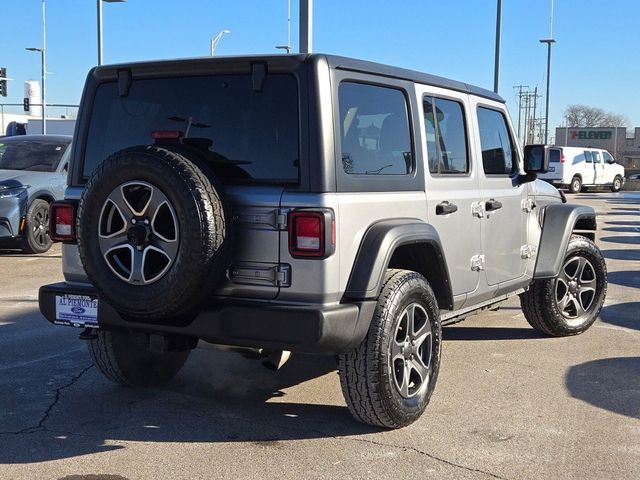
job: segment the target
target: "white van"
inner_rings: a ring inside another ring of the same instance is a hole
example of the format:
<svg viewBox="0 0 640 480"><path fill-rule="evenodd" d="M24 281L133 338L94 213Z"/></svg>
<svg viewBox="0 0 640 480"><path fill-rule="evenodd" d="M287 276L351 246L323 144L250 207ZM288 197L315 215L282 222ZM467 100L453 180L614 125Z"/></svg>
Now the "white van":
<svg viewBox="0 0 640 480"><path fill-rule="evenodd" d="M551 146L550 151L550 160L548 172L544 174L538 174L539 178L551 183L558 188L567 188L572 193L577 193L589 187L608 187L614 192L620 191L625 181L625 174L624 167L618 164L609 152L602 149L575 147L567 147Z"/></svg>

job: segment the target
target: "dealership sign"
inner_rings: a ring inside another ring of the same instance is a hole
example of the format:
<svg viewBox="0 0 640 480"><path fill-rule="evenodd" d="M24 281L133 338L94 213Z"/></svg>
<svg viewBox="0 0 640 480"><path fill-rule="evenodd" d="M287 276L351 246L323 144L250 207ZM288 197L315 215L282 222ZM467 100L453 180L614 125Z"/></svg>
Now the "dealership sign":
<svg viewBox="0 0 640 480"><path fill-rule="evenodd" d="M576 139L581 140L589 140L593 139L604 140L609 140L612 136L612 132L603 130L598 131L590 130L576 130L571 132L571 139L574 140Z"/></svg>

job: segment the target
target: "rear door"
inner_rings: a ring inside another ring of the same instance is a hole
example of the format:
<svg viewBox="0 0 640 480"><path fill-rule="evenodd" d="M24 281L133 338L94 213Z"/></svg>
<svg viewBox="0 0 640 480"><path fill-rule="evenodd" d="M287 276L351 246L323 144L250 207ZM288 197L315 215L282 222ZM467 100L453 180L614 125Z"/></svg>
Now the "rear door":
<svg viewBox="0 0 640 480"><path fill-rule="evenodd" d="M478 288L480 278L481 236L481 218L473 211L479 200L479 177L477 163L472 161L470 133L473 129L470 120L468 95L431 87L417 86L422 111L420 132L426 157L424 163L427 170L427 207L429 222L435 227L439 234L449 269L454 297L473 292Z"/></svg>

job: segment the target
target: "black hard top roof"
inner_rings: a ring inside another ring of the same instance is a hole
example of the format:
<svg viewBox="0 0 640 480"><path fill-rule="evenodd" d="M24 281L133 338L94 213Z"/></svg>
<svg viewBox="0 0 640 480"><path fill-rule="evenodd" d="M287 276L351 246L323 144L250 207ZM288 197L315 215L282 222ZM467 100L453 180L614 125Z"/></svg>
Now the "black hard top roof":
<svg viewBox="0 0 640 480"><path fill-rule="evenodd" d="M330 55L325 55L329 64L332 68L356 71L366 73L370 73L395 78L408 80L424 84L458 91L483 97L500 102L504 103L504 99L495 93L486 89L458 81L416 71L373 62L338 56Z"/></svg>
<svg viewBox="0 0 640 480"><path fill-rule="evenodd" d="M168 60L137 62L133 63L101 66L94 69L94 74L98 76L114 74L119 69L130 67L150 73L154 70L163 70L179 66L183 69L194 72L201 69L203 63L213 63L232 67L234 61L240 61L244 64L256 61L264 61L278 65L289 66L324 58L331 68L361 72L412 81L418 83L449 89L482 97L504 103L504 99L492 91L462 82L412 70L346 57L317 53L315 54L278 54L204 57Z"/></svg>

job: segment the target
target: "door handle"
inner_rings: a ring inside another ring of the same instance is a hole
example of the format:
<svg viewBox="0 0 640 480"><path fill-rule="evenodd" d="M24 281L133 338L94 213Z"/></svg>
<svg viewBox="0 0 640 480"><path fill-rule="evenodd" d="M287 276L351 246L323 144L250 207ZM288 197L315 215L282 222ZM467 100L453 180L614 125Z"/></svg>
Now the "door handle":
<svg viewBox="0 0 640 480"><path fill-rule="evenodd" d="M485 207L486 211L494 211L499 209L502 208L502 203L493 199L490 199L490 200L486 202Z"/></svg>
<svg viewBox="0 0 640 480"><path fill-rule="evenodd" d="M444 201L436 205L436 215L446 215L454 213L458 210L458 206L447 201Z"/></svg>

